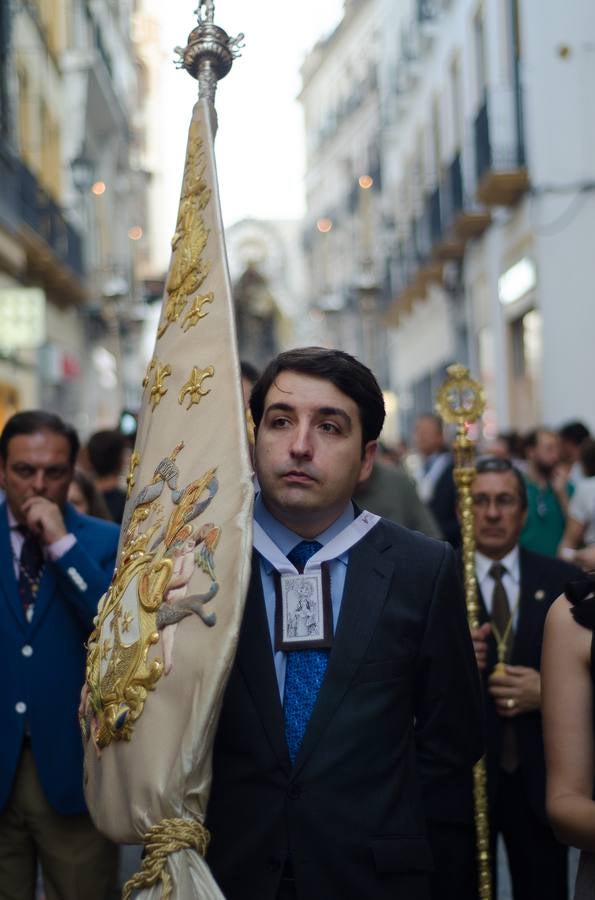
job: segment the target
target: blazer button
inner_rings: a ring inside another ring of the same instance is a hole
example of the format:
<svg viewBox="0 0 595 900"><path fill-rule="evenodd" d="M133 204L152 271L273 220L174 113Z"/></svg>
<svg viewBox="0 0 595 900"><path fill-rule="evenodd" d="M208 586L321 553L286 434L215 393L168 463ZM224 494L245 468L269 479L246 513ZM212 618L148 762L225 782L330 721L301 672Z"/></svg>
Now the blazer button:
<svg viewBox="0 0 595 900"><path fill-rule="evenodd" d="M15 704L15 711L20 714L24 714L26 712L27 708L25 703L21 701L20 701Z"/></svg>
<svg viewBox="0 0 595 900"><path fill-rule="evenodd" d="M22 655L25 657L31 657L33 654L33 648L29 645L24 645L21 650Z"/></svg>

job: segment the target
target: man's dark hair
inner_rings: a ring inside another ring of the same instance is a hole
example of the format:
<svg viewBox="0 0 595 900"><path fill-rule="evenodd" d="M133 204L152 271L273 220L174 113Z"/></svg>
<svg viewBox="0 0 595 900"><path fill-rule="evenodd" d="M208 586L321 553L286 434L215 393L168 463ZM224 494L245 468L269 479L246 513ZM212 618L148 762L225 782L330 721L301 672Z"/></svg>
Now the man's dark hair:
<svg viewBox="0 0 595 900"><path fill-rule="evenodd" d="M241 376L245 378L253 385L260 377L260 373L258 369L251 363L245 360L241 360L240 363Z"/></svg>
<svg viewBox="0 0 595 900"><path fill-rule="evenodd" d="M554 434L558 433L553 429L543 424L532 429L524 435L523 442L525 450L536 448L540 434Z"/></svg>
<svg viewBox="0 0 595 900"><path fill-rule="evenodd" d="M269 363L254 386L250 399L250 406L256 430L259 426L263 415L266 394L281 372L290 371L327 380L356 403L360 412L363 446L370 441L376 439L382 429L385 417L384 397L375 377L369 368L352 356L340 350L315 347L307 347L294 349L280 354Z"/></svg>
<svg viewBox="0 0 595 900"><path fill-rule="evenodd" d="M111 430L102 430L94 433L89 439L87 446L87 450L89 462L96 474L101 477L120 473L123 454L127 444L125 436L117 429Z"/></svg>
<svg viewBox="0 0 595 900"><path fill-rule="evenodd" d="M581 422L577 420L569 422L564 425L559 429L558 434L560 438L571 443L577 447L581 445L586 439L590 438L590 433L587 427Z"/></svg>
<svg viewBox="0 0 595 900"><path fill-rule="evenodd" d="M80 446L79 438L74 427L64 421L57 415L41 410L27 410L13 415L6 423L0 437L0 456L5 463L7 459L9 442L12 438L19 435L30 435L41 432L48 432L63 436L68 441L70 448L69 460L72 467L74 466Z"/></svg>
<svg viewBox="0 0 595 900"><path fill-rule="evenodd" d="M509 456L521 459L524 457L525 446L522 436L514 430L497 433L497 439L503 442L507 447Z"/></svg>
<svg viewBox="0 0 595 900"><path fill-rule="evenodd" d="M584 473L586 477L595 477L595 440L590 438L582 441L580 452L580 460Z"/></svg>
<svg viewBox="0 0 595 900"><path fill-rule="evenodd" d="M504 473L511 472L516 479L520 503L523 510L527 509L528 503L528 498L525 478L518 468L514 466L510 460L497 457L486 456L478 458L476 462L476 475L491 473Z"/></svg>

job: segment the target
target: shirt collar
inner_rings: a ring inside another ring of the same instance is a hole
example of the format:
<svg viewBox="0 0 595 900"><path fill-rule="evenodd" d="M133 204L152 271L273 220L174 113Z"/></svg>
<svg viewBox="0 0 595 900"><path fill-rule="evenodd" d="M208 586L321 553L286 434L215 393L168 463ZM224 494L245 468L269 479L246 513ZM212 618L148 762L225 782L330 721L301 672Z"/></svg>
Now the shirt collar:
<svg viewBox="0 0 595 900"><path fill-rule="evenodd" d="M506 571L513 579L516 583L520 583L520 571L519 548L517 544L505 557L498 561L505 567ZM479 582L483 582L488 575L491 567L495 561L476 550L475 556L477 577Z"/></svg>
<svg viewBox="0 0 595 900"><path fill-rule="evenodd" d="M273 516L266 507L259 492L256 497L254 508L254 518L286 557L293 548L304 539L286 527ZM354 520L355 516L353 504L349 502L339 517L324 531L314 538L324 546L350 524ZM273 571L273 566L264 558L262 559L267 575ZM336 558L347 565L348 559L348 550Z"/></svg>

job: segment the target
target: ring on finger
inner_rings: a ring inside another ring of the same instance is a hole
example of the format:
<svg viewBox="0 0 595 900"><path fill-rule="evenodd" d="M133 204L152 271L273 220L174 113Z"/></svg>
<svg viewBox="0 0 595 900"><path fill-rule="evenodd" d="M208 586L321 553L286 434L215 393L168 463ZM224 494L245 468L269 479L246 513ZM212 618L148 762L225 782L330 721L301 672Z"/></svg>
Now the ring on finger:
<svg viewBox="0 0 595 900"><path fill-rule="evenodd" d="M506 702L506 708L511 710L515 708L516 706L516 702L513 698L509 698Z"/></svg>

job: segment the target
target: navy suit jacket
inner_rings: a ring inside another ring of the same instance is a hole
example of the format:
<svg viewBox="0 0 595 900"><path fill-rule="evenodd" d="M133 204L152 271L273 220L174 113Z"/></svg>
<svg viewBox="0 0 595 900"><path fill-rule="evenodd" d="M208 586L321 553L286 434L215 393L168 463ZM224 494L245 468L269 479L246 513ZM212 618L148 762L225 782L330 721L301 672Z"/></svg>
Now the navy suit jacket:
<svg viewBox="0 0 595 900"><path fill-rule="evenodd" d="M11 545L6 504L0 504L0 706L2 733L0 741L0 811L5 807L12 787L25 732L28 727L38 774L48 801L60 814L76 814L86 811L82 788L83 754L77 713L81 687L84 680L86 652L85 643L91 631L99 600L109 585L115 564L119 531L115 524L79 514L71 505L67 504L64 513L66 528L77 538L74 546L56 562L47 562L44 568L32 620L26 621L18 591Z"/></svg>
<svg viewBox="0 0 595 900"><path fill-rule="evenodd" d="M227 688L214 749L212 790L206 819L213 836L207 859L228 900L275 900L285 862L291 858L299 895L315 900L351 900L357 898L425 900L430 896L430 870L450 854L449 835L472 823L472 813L461 823L458 786L464 792L471 767L484 750L480 686L452 549L448 545L382 520L350 551L342 604L326 674L294 766L290 761L284 735L284 723L256 556L235 662Z"/></svg>

